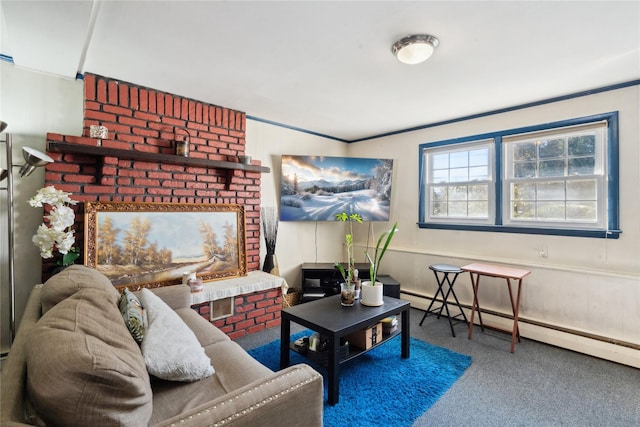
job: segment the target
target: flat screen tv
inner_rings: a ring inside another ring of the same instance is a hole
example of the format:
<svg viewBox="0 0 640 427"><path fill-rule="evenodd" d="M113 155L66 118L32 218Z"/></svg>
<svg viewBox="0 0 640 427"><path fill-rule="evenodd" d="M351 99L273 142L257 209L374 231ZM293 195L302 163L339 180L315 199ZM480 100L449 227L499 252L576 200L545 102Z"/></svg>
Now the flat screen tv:
<svg viewBox="0 0 640 427"><path fill-rule="evenodd" d="M393 159L289 155L282 155L282 166L280 210L280 220L285 221L335 221L335 214L343 212L360 214L364 221L389 221L393 170Z"/></svg>

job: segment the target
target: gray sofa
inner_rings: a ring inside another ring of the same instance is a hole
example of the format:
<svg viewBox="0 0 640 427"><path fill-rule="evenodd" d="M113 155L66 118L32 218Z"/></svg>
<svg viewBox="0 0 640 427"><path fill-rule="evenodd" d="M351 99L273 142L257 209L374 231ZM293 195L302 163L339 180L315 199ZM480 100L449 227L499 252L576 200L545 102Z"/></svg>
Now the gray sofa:
<svg viewBox="0 0 640 427"><path fill-rule="evenodd" d="M172 381L159 379L148 374L141 348L129 332L118 306L120 294L101 273L83 266L72 266L32 290L18 332L2 369L0 425L5 426L34 425L51 425L206 426L321 426L323 401L322 377L308 365L300 364L274 373L255 360L236 343L190 308L190 292L188 286L178 285L153 289L154 294L167 304L194 333L215 371L213 375L194 381Z"/></svg>

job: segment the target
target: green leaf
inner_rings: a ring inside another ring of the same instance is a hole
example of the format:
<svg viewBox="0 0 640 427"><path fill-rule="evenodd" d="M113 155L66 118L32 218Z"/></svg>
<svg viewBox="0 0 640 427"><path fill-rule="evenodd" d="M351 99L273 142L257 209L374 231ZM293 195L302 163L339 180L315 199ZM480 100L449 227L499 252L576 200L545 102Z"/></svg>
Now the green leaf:
<svg viewBox="0 0 640 427"><path fill-rule="evenodd" d="M342 212L340 213L334 215L334 216L336 220L344 222L347 221L348 217L347 213L346 212Z"/></svg>
<svg viewBox="0 0 640 427"><path fill-rule="evenodd" d="M359 222L357 223L362 223L362 217L357 213L353 213L348 216L349 220Z"/></svg>
<svg viewBox="0 0 640 427"><path fill-rule="evenodd" d="M383 257L394 235L397 228L397 222L395 222L390 230L388 230L381 234L377 241L373 260L370 256L367 251L365 253L370 264L370 279L374 286L377 276L378 270ZM387 237L381 249L380 247L384 238Z"/></svg>
<svg viewBox="0 0 640 427"><path fill-rule="evenodd" d="M73 248L65 254L63 255L61 260L58 260L57 264L65 267L74 264L76 260L80 255L79 251L78 253L76 249L77 248Z"/></svg>
<svg viewBox="0 0 640 427"><path fill-rule="evenodd" d="M338 269L342 276L345 281L346 283L347 281L347 274L344 268L341 263L335 262L334 261L334 266Z"/></svg>

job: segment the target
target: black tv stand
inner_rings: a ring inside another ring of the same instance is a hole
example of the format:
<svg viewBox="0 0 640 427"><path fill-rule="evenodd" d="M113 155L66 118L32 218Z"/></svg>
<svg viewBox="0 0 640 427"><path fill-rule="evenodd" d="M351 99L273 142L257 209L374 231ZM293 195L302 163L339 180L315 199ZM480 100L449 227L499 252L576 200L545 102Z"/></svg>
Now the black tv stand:
<svg viewBox="0 0 640 427"><path fill-rule="evenodd" d="M343 280L339 270L335 267L333 263L303 263L301 268L302 272L302 279L301 288L302 294L301 301L302 303L337 294L340 292L340 284ZM400 298L400 285L395 279L388 275L378 274L378 281L382 282L384 286L384 295ZM364 281L369 279L369 263L356 263L355 267L359 272L358 277Z"/></svg>

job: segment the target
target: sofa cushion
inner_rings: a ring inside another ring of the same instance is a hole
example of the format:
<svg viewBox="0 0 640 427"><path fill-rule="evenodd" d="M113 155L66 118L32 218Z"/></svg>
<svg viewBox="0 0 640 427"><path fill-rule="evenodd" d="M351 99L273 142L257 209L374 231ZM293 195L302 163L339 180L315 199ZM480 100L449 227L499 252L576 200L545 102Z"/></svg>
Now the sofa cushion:
<svg viewBox="0 0 640 427"><path fill-rule="evenodd" d="M45 282L42 291L42 309L44 314L55 305L65 299L82 289L94 288L105 291L108 295L109 300L116 302L120 296L119 293L107 277L95 269L82 265L71 265L55 275Z"/></svg>
<svg viewBox="0 0 640 427"><path fill-rule="evenodd" d="M229 341L230 339L227 335L204 318L195 310L191 308L183 308L175 310L175 311L194 334L202 347L206 347L212 344L222 341Z"/></svg>
<svg viewBox="0 0 640 427"><path fill-rule="evenodd" d="M142 343L145 331L148 326L146 313L137 297L127 289L123 288L118 305L126 326L134 339L138 344Z"/></svg>
<svg viewBox="0 0 640 427"><path fill-rule="evenodd" d="M229 340L222 340L205 348L206 353L211 359L215 368L215 374L203 380L186 384L152 379L153 397L154 402L153 413L150 425L154 425L175 416L195 408L202 404L212 401L262 378L270 377L273 372L253 358L236 342Z"/></svg>
<svg viewBox="0 0 640 427"><path fill-rule="evenodd" d="M140 349L127 330L117 306L117 291L115 299L111 292L90 287L78 291L51 308L36 324L26 345L27 361L27 390L37 412L48 425L67 425L136 426L147 425L152 413L152 395L150 381Z"/></svg>
<svg viewBox="0 0 640 427"><path fill-rule="evenodd" d="M141 289L140 298L148 316L148 326L141 347L145 362L149 373L161 379L176 381L196 381L210 376L215 372L211 363L195 335L174 311L161 299L148 289Z"/></svg>
<svg viewBox="0 0 640 427"><path fill-rule="evenodd" d="M164 286L153 288L151 289L154 294L158 296L170 307L175 310L181 308L191 308L191 294L190 287L186 285L178 284L179 285Z"/></svg>
<svg viewBox="0 0 640 427"><path fill-rule="evenodd" d="M255 359L236 342L230 340L216 343L205 348L206 353L208 354L215 366L219 366L216 371L216 375L220 383L225 390L230 391L235 390L248 384L259 378L266 377L274 373L270 369L263 365Z"/></svg>

